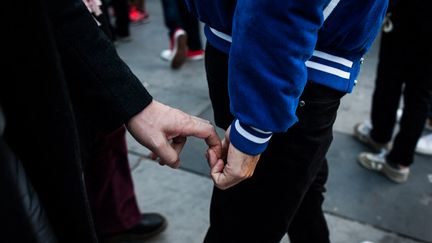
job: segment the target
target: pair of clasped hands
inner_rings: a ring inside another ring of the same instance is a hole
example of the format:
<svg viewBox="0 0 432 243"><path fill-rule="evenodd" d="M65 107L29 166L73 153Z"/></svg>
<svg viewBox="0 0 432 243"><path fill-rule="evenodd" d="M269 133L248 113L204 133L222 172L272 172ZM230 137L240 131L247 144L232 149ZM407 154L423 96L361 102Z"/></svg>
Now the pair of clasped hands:
<svg viewBox="0 0 432 243"><path fill-rule="evenodd" d="M260 155L253 156L244 153L235 148L230 142L229 137L229 127L225 134L225 138L221 141L218 136L214 126L209 121L193 116L187 114L177 109L165 105L155 100L153 100L147 107L128 121L127 126L128 130L137 141L152 151L152 158L158 160L160 165L167 165L174 169L180 167L180 159L179 155L185 144L187 136L192 136L204 139L208 147L206 154L207 160L211 169L211 176L214 182L215 186L223 190L231 187L252 176Z"/></svg>

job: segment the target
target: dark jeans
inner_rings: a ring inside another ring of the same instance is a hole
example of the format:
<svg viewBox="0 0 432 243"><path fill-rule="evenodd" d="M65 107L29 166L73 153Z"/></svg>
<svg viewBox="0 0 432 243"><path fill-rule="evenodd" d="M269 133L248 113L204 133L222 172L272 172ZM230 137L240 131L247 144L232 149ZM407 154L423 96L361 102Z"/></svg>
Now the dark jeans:
<svg viewBox="0 0 432 243"><path fill-rule="evenodd" d="M373 96L371 117L373 128L370 135L376 142L385 143L391 141L396 123L396 114L400 101L403 96L403 115L400 122L400 128L395 137L392 148L387 158L390 162L407 166L413 163L416 144L423 131L428 112L432 103L432 78L431 71L432 63L429 57L432 55L432 49L430 44L432 40L428 35L432 34L426 20L421 18L418 12L423 5L423 1L414 1L418 5L398 0L396 7L392 12L392 20L395 28L389 33L383 33L380 45L379 62L375 88ZM429 34L423 33L429 30Z"/></svg>
<svg viewBox="0 0 432 243"><path fill-rule="evenodd" d="M111 23L111 19L108 8L107 1L103 0L102 0L101 10L102 12L103 13L98 16L95 16L95 17L100 24L100 27L109 38L110 39L113 41L115 41L115 31L114 27Z"/></svg>
<svg viewBox="0 0 432 243"><path fill-rule="evenodd" d="M114 11L115 19L115 23L113 27L112 27L114 36L114 40L117 37L126 37L130 35L130 29L129 8L129 1L127 0L111 0L111 5Z"/></svg>
<svg viewBox="0 0 432 243"><path fill-rule="evenodd" d="M134 191L133 182L127 154L127 147L125 135L127 129L123 126L100 139L92 151L91 158L85 168L85 175L89 201L94 219L96 229L99 235L103 237L121 232L134 226L141 220L141 216Z"/></svg>
<svg viewBox="0 0 432 243"><path fill-rule="evenodd" d="M267 149L261 156L260 160L252 177L229 189L225 190L213 189L210 213L210 227L205 238L204 243L241 243L245 242L270 243L278 243L287 232L292 243L317 242L322 243L329 242L329 233L322 209L323 195L328 174L326 155L332 140L332 128L341 97L345 94L309 81L301 97L306 104L298 108L297 113L299 121L285 133L274 134ZM227 78L228 56L208 44L206 50L205 63L209 88L216 124L220 127L226 129L233 119L229 110L229 100L227 91Z"/></svg>
<svg viewBox="0 0 432 243"><path fill-rule="evenodd" d="M162 3L164 19L165 24L169 31L169 39L173 35L176 29L181 28L185 30L188 36L188 46L190 50L201 50L202 48L201 35L199 22L188 10L186 4L184 0L162 0Z"/></svg>

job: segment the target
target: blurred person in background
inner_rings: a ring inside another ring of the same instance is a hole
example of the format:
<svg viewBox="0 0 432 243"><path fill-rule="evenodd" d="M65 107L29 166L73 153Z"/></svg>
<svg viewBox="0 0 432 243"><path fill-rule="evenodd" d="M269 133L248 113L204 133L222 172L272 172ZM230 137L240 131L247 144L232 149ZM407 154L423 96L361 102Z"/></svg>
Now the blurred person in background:
<svg viewBox="0 0 432 243"><path fill-rule="evenodd" d="M432 79L431 75L432 59L428 57L432 56L432 20L428 17L428 13L432 6L432 2L419 0L409 1L392 1L383 28L380 46L379 61L372 102L370 122L357 123L354 128L354 136L361 142L374 149L376 153L364 152L358 155L358 162L367 169L381 173L389 179L397 183L403 183L407 181L410 173L410 167L413 163L416 145L424 129L432 96ZM397 118L397 112L402 96L403 98L403 109L399 124L399 128L393 141L393 136Z"/></svg>
<svg viewBox="0 0 432 243"><path fill-rule="evenodd" d="M164 23L168 30L169 44L169 48L161 52L161 58L166 61L169 62L172 69L178 69L188 60L195 61L204 59L204 52L201 39L200 23L188 10L184 1L185 0L161 0L163 9Z"/></svg>
<svg viewBox="0 0 432 243"><path fill-rule="evenodd" d="M129 0L103 0L103 7L102 11L107 14L105 14L108 19L108 23L109 23L113 39L115 43L129 42L132 40L130 30L130 26L131 20L129 16L130 12L130 5Z"/></svg>
<svg viewBox="0 0 432 243"><path fill-rule="evenodd" d="M145 0L131 0L130 4L129 17L131 22L140 24L143 23L148 23L150 20L150 16L146 9Z"/></svg>
<svg viewBox="0 0 432 243"><path fill-rule="evenodd" d="M426 134L421 137L420 138L416 146L416 152L420 154L427 155L432 155L432 109L432 105L430 105L429 117L428 118L426 122L425 127L426 132L429 132L429 134Z"/></svg>

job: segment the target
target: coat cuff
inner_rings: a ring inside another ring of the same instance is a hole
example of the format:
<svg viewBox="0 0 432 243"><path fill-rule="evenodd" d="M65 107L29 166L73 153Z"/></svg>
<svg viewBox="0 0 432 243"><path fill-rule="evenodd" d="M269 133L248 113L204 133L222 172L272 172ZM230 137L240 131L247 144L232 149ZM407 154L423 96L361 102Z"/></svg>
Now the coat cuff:
<svg viewBox="0 0 432 243"><path fill-rule="evenodd" d="M251 155L257 155L262 153L267 147L271 137L273 133L268 131L264 131L241 123L237 118L231 124L230 136L230 140L233 145L238 149L244 153Z"/></svg>

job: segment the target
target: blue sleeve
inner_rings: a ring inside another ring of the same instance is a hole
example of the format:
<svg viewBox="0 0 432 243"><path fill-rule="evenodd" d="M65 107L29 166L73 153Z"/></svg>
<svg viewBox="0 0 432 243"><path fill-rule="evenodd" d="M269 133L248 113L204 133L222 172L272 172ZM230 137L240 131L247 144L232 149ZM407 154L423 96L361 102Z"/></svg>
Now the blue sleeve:
<svg viewBox="0 0 432 243"><path fill-rule="evenodd" d="M307 70L305 63L312 54L317 40L317 33L323 22L323 11L330 0L291 1L287 0L238 0L233 21L232 42L229 57L229 73L228 80L231 111L236 119L232 124L230 138L234 146L243 152L254 155L264 151L273 132L284 132L296 122L297 118L295 114L299 99L307 80Z"/></svg>

